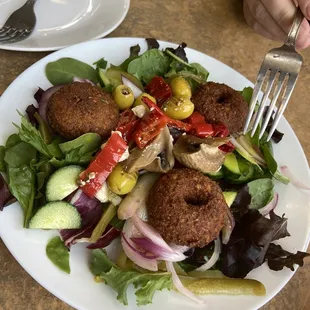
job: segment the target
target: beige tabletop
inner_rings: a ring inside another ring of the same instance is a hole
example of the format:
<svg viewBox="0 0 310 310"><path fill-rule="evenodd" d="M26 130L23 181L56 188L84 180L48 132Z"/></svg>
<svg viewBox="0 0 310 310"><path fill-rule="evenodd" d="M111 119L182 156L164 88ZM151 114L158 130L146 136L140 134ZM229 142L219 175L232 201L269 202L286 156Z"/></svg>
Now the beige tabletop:
<svg viewBox="0 0 310 310"><path fill-rule="evenodd" d="M279 45L257 35L244 23L241 0L158 0L154 1L140 0L132 0L129 12L125 20L109 37L154 37L158 39L180 43L184 41L192 48L196 49L216 58L238 71L252 81L254 81L264 54L271 48ZM0 310L35 310L68 310L72 308L48 292L29 276L15 260L0 239ZM299 80L285 115L300 140L309 162L310 156L310 126L308 118L309 113L308 109L310 77L310 49L303 52L304 64ZM309 291L310 275L310 260L308 259L304 267L299 269L283 290L262 309L269 310L277 309L286 310L302 310L310 309L310 295ZM0 51L0 96L13 80L28 67L47 54L5 51Z"/></svg>

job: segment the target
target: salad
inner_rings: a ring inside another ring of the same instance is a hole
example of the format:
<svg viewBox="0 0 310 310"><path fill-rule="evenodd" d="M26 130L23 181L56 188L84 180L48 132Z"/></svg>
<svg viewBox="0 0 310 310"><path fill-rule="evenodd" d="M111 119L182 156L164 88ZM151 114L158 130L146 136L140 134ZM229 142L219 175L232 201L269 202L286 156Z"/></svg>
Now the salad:
<svg viewBox="0 0 310 310"><path fill-rule="evenodd" d="M46 75L52 86L46 90L39 88L34 97L36 103L27 107L25 115L18 111L22 122L15 125L17 129L0 149L0 211L18 201L24 212L24 229L47 229L59 231L59 235L49 241L46 247L46 256L62 271L70 274L70 248L77 243L84 243L91 256L90 271L94 276L94 281L108 285L116 291L118 300L127 306L127 289L133 283L138 306L151 303L156 290L175 290L199 303L205 303L199 295L216 294L239 295L265 295L264 283L247 278L250 271L266 262L271 270L279 271L286 267L294 271L294 265L303 266L303 259L310 254L302 252L290 253L274 242L289 235L286 216L276 214L278 195L274 190L274 183L292 184L303 189L309 188L296 180L286 167L279 167L273 155L273 144L281 141L283 134L276 130L272 142L267 142L267 134L258 140L259 127L254 136L240 133L252 94L252 89L235 90L226 85L208 81L208 70L197 63L189 63L186 54L186 43L162 51L156 39L147 39L148 50L141 54L139 45L131 46L129 57L120 64L110 64L103 57L91 65L72 58L62 58L46 65ZM108 248L113 241L120 250L117 259L113 260Z"/></svg>

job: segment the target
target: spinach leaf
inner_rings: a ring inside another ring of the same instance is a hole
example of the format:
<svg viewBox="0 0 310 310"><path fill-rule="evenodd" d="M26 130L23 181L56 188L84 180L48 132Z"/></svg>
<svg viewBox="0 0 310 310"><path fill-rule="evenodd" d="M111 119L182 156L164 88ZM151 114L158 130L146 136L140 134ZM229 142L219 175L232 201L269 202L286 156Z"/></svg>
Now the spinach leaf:
<svg viewBox="0 0 310 310"><path fill-rule="evenodd" d="M76 59L70 58L62 58L56 61L51 62L46 65L46 76L50 82L54 85L58 85L71 83L74 77L78 77L84 79L88 79L97 84L98 80L97 73L95 69L89 65Z"/></svg>
<svg viewBox="0 0 310 310"><path fill-rule="evenodd" d="M59 268L63 271L69 274L70 274L71 270L70 271L69 255L69 251L62 240L61 240L59 236L55 237L49 241L46 247L46 254L49 259Z"/></svg>
<svg viewBox="0 0 310 310"><path fill-rule="evenodd" d="M31 218L32 214L33 207L35 194L36 190L35 186L36 180L36 174L29 166L25 164L19 167L8 167L7 172L9 183L8 183L10 191L14 197L18 200L22 207L24 212L24 227L28 226L29 219Z"/></svg>
<svg viewBox="0 0 310 310"><path fill-rule="evenodd" d="M272 200L274 196L274 192L273 191L274 185L271 179L266 178L264 179L259 179L252 181L247 184L250 196L251 196L251 202L249 206L250 209L259 209L265 206Z"/></svg>
<svg viewBox="0 0 310 310"><path fill-rule="evenodd" d="M63 159L59 160L53 157L49 162L58 168L68 165L73 164L81 165L88 164L92 159L95 152L100 148L101 144L101 138L98 134L94 133L87 133L73 140L63 143L59 144L59 146L65 156Z"/></svg>
<svg viewBox="0 0 310 310"><path fill-rule="evenodd" d="M130 56L122 62L119 66L111 65L112 68L118 69L118 70L127 72L128 70L128 66L130 62L139 57L140 50L140 46L137 44L138 45L131 46L130 49Z"/></svg>
<svg viewBox="0 0 310 310"><path fill-rule="evenodd" d="M41 134L26 118L27 117L22 116L21 121L21 126L14 124L17 128L19 131L19 135L20 139L27 143L31 145L36 149L42 154L48 158L52 158L54 157L58 158L63 156L62 152L61 151L58 146L58 142L57 140L52 143L48 145L45 143Z"/></svg>
<svg viewBox="0 0 310 310"><path fill-rule="evenodd" d="M241 92L241 94L248 104L250 104L250 103L252 96L253 92L253 88L251 87L245 87Z"/></svg>
<svg viewBox="0 0 310 310"><path fill-rule="evenodd" d="M108 62L103 58L102 58L97 61L92 64L97 66L95 67L97 68L106 69Z"/></svg>
<svg viewBox="0 0 310 310"><path fill-rule="evenodd" d="M99 249L93 251L92 254L91 270L96 276L105 281L105 283L115 290L118 294L117 299L125 305L128 305L127 294L127 290L130 284L133 284L136 290L135 294L138 306L151 303L156 290L168 289L172 289L172 283L171 274L167 272L157 273L143 273L133 270L123 270L116 266L108 257L104 250Z"/></svg>
<svg viewBox="0 0 310 310"><path fill-rule="evenodd" d="M5 172L6 170L4 158L5 156L5 148L4 146L0 146L0 172Z"/></svg>
<svg viewBox="0 0 310 310"><path fill-rule="evenodd" d="M268 169L275 179L284 184L288 184L289 183L289 179L285 176L281 174L278 170L278 165L273 156L272 151L271 143L266 143L261 146L261 147L267 166Z"/></svg>
<svg viewBox="0 0 310 310"><path fill-rule="evenodd" d="M150 49L152 50L147 51L137 58L131 61L128 66L128 73L132 74L140 80L147 84L154 76L164 76L167 72L169 68L170 60L162 51L154 49Z"/></svg>
<svg viewBox="0 0 310 310"><path fill-rule="evenodd" d="M7 164L8 166L13 168L17 168L23 165L28 165L32 160L36 158L36 153L37 153L36 149L31 146L31 145L23 141L6 150L4 160Z"/></svg>
<svg viewBox="0 0 310 310"><path fill-rule="evenodd" d="M32 215L32 212L34 203L34 199L36 191L36 176L35 172L31 167L33 163L36 159L37 151L31 145L16 138L16 136L10 136L6 144L6 146L12 146L6 149L6 150L4 159L8 178L8 186L11 193L19 202L23 209L24 213L24 227L27 227L29 220Z"/></svg>
<svg viewBox="0 0 310 310"><path fill-rule="evenodd" d="M82 148L76 148L78 149L73 149L67 153L65 154L65 158L59 160L55 158L51 158L50 162L54 167L59 168L69 165L73 164L76 165L83 165L87 164L92 160L94 152L93 151L85 153L83 153L79 150Z"/></svg>
<svg viewBox="0 0 310 310"><path fill-rule="evenodd" d="M59 144L59 146L62 152L66 154L67 153L75 149L80 149L80 152L84 154L85 153L92 151L96 151L101 145L101 136L95 133L87 133L73 140Z"/></svg>
<svg viewBox="0 0 310 310"><path fill-rule="evenodd" d="M19 136L17 135L19 134L13 134L10 136L9 137L6 142L5 148L7 148L7 149L12 147L20 142L21 142L21 140Z"/></svg>

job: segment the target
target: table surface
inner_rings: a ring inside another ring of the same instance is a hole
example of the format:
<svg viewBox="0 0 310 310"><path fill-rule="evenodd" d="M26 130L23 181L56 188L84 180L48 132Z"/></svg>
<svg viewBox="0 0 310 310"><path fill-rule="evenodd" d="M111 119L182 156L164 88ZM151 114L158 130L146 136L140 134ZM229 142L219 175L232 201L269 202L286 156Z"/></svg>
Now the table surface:
<svg viewBox="0 0 310 310"><path fill-rule="evenodd" d="M278 45L254 33L246 24L243 17L241 0L195 0L191 1L181 0L170 0L144 1L132 0L129 12L125 20L109 37L153 37L159 39L178 43L185 42L191 47L218 59L238 71L252 81L254 81L263 57L268 50ZM22 310L26 309L55 310L68 310L72 308L48 292L29 276L15 260L0 239L0 310ZM304 65L298 82L290 103L285 112L285 116L291 125L299 139L309 161L310 157L310 125L307 117L308 113L308 87L310 80L310 49L301 53L304 57ZM310 260L306 260L305 266L299 269L283 290L266 305L261 309L268 310L278 309L285 310L291 309L300 310L309 309L310 297L309 289L310 273ZM28 67L48 53L38 53L16 52L0 50L0 96L12 81Z"/></svg>

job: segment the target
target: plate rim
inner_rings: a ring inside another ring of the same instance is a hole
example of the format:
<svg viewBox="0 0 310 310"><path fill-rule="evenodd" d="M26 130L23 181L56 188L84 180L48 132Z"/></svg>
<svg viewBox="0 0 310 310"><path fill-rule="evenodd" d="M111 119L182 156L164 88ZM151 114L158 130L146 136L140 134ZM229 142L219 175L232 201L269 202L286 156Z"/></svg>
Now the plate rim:
<svg viewBox="0 0 310 310"><path fill-rule="evenodd" d="M57 298L61 300L74 308L78 309L78 308L74 301L72 301L65 296L61 296L51 287L47 288L48 285L42 283L39 277L33 275L31 271L24 267L22 260L18 260L14 252L10 248L7 244L6 240L0 236L3 242L10 253L19 264L34 280ZM77 48L75 47L86 45L94 40L91 40L72 45L45 56L33 64L29 67L23 72L14 79L11 84L7 87L3 93L0 98L0 104L4 100L6 93L14 85L15 81L21 78L25 75L31 70L33 66L39 66L41 62L44 62L44 60L54 54L59 52L61 53L72 48ZM298 269L300 267L297 265L294 271L292 271L284 282L280 284L278 288L267 297L260 302L256 302L257 309L265 305L279 293L287 284L291 279ZM236 72L245 78L249 85L253 86L254 84L246 77L238 71L221 61L207 54L196 49L191 48L187 47L187 49L199 54L206 56L217 62L221 63L221 65L230 69ZM301 144L298 138L293 129L289 123L283 115L283 120L288 128L291 134L298 143L298 147L301 154L305 163L309 166L308 160ZM134 40L141 41L145 40L145 38L139 37L114 37L110 38L101 38L99 41L127 40L134 41ZM302 250L306 251L309 246L310 240L310 232L306 239L304 246ZM158 40L159 43L162 44L178 45L179 44L171 41ZM308 168L307 173L307 178L310 182L310 171Z"/></svg>
<svg viewBox="0 0 310 310"><path fill-rule="evenodd" d="M100 34L94 37L88 39L82 42L77 42L73 44L69 45L61 45L46 47L29 47L15 46L11 44L6 45L4 44L0 44L0 50L16 51L33 52L41 52L56 51L80 44L86 43L87 42L105 38L108 35L118 28L123 22L128 14L130 8L131 2L131 0L124 0L125 2L126 8L118 22L108 29Z"/></svg>

